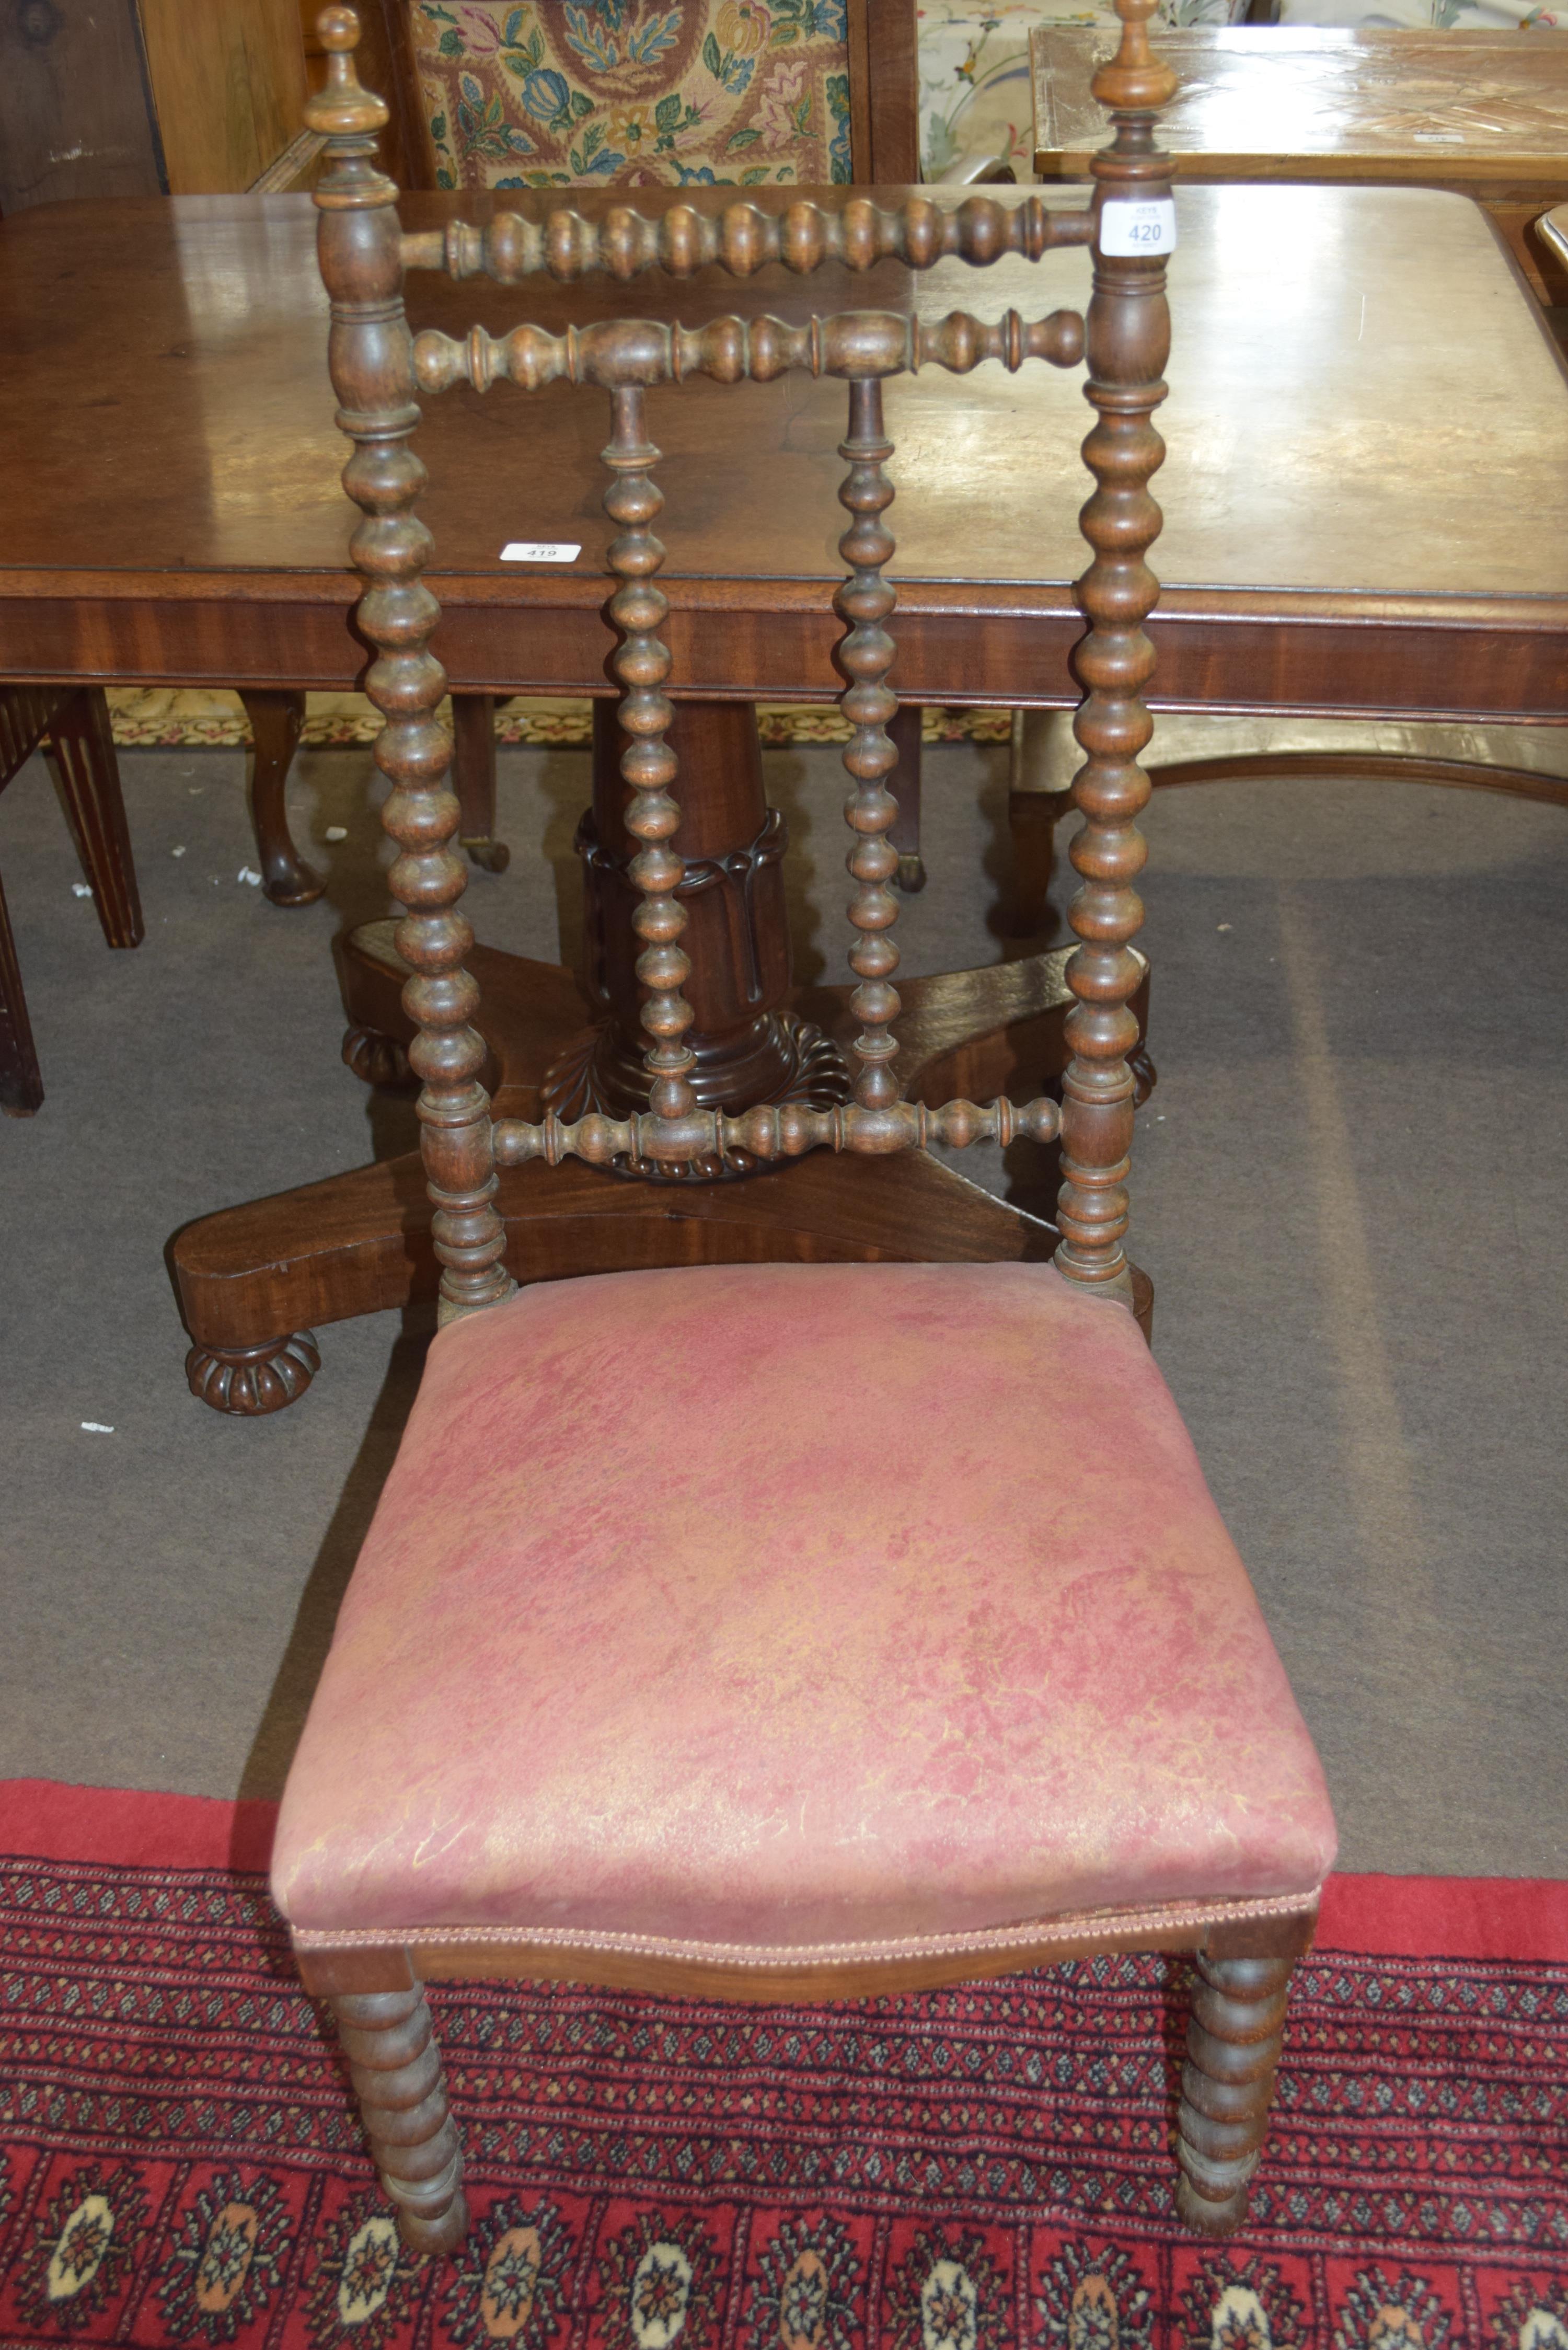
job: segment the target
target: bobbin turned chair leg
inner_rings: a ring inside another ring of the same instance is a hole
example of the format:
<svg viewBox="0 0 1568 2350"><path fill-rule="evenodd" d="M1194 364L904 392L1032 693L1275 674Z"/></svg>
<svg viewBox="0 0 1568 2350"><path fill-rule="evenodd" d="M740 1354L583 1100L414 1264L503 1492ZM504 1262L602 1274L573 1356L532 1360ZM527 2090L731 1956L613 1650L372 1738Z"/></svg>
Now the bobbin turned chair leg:
<svg viewBox="0 0 1568 2350"><path fill-rule="evenodd" d="M420 2256L451 2251L464 2240L470 2220L462 2184L462 2150L449 2108L442 2070L423 1989L417 1981L409 1989L369 1993L334 1994L330 2000L369 2146L386 2191L397 2205L400 2232L408 2249Z"/></svg>
<svg viewBox="0 0 1568 2350"><path fill-rule="evenodd" d="M1198 1975L1189 2031L1178 2127L1178 2210L1188 2226L1210 2236L1229 2236L1242 2228L1248 2216L1249 2187L1268 2129L1293 1960L1287 1957L1216 1957L1202 1951L1194 1959Z"/></svg>

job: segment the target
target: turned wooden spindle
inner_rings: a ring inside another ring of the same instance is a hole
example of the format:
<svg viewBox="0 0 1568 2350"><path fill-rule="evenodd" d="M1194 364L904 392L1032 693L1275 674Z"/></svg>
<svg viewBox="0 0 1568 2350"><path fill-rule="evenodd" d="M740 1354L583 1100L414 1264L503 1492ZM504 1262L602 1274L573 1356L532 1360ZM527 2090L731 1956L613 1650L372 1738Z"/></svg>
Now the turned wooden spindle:
<svg viewBox="0 0 1568 2350"><path fill-rule="evenodd" d="M360 630L378 650L364 682L388 722L375 746L376 761L393 784L382 821L401 851L388 879L406 915L396 932L398 950L412 969L402 1003L419 1030L407 1058L423 1082L418 1106L436 1253L442 1265L440 1312L445 1320L504 1299L514 1287L502 1263L505 1232L497 1213L488 1097L476 1080L486 1049L472 1025L479 991L462 964L473 934L455 906L466 884L465 866L451 848L461 814L450 781L452 741L434 715L447 687L444 671L428 649L440 608L421 578L431 541L411 509L427 475L408 443L418 423L411 343L402 304L401 240L393 183L375 168L376 131L389 120L386 106L358 85L352 58L359 26L351 8L327 7L317 22L328 61L325 88L306 105L306 123L327 137L324 172L316 190L320 269L333 307L329 357L340 426L355 444L342 480L363 515L350 546L364 586L356 611Z"/></svg>
<svg viewBox="0 0 1568 2350"><path fill-rule="evenodd" d="M891 933L898 909L890 884L898 870L898 853L887 837L898 806L885 784L898 757L887 728L898 708L897 699L885 681L897 648L883 624L895 607L895 592L882 573L895 551L894 536L881 518L896 494L884 467L893 449L885 433L881 382L874 379L851 383L848 435L838 452L850 467L837 495L854 518L839 541L838 552L853 571L835 594L834 608L848 630L836 655L849 681L838 705L854 730L843 759L854 785L844 811L855 839L846 862L857 887L847 910L858 935L847 956L857 981L849 1006L862 1025L853 1045L857 1064L854 1100L867 1109L885 1109L898 1098L891 1063L898 1049L890 1027L900 1001L890 982L900 958Z"/></svg>
<svg viewBox="0 0 1568 2350"><path fill-rule="evenodd" d="M651 1080L650 1106L655 1118L683 1119L697 1107L689 1079L695 1057L684 1040L694 1015L681 991L691 966L679 941L686 927L686 913L676 894L684 876L684 862L670 845L680 823L680 809L668 789L677 772L675 754L664 737L674 712L661 688L670 670L670 654L657 633L670 608L654 579L666 553L651 526L664 502L649 473L660 452L647 439L642 387L634 383L612 392L612 437L601 458L615 476L604 495L605 511L620 528L608 551L611 568L619 584L607 611L624 635L612 663L624 690L617 715L628 742L620 770L632 795L625 817L628 831L643 845L630 863L629 879L643 894L631 920L643 946L635 972L649 993L639 1015L651 1041L644 1061Z"/></svg>
<svg viewBox="0 0 1568 2350"><path fill-rule="evenodd" d="M1097 412L1083 452L1096 485L1079 518L1094 557L1077 589L1091 629L1075 654L1075 671L1086 691L1074 727L1086 757L1074 782L1074 800L1086 819L1069 852L1082 881L1068 915L1080 943L1067 965L1066 981L1077 1000L1064 1028L1072 1057L1064 1079L1057 1267L1066 1276L1131 1300L1130 1270L1124 1248L1135 1097L1129 1058L1139 1035L1129 1003L1143 972L1130 947L1144 910L1133 884L1147 854L1136 820L1150 792L1137 758L1153 731L1143 696L1155 658L1142 624L1158 598L1158 581L1144 558L1162 519L1147 485L1165 452L1150 415L1166 392L1162 374L1170 342L1163 253L1107 254L1102 249L1104 206L1114 200L1168 198L1168 162L1154 146L1154 114L1174 91L1175 77L1148 53L1146 26L1155 0L1116 0L1124 28L1116 58L1096 75L1093 89L1113 113L1115 140L1094 157L1096 234L1093 294L1087 315L1088 398Z"/></svg>
<svg viewBox="0 0 1568 2350"><path fill-rule="evenodd" d="M927 365L961 375L990 360L1015 372L1032 359L1064 367L1077 366L1085 352L1084 321L1077 312L1060 310L1033 320L1011 309L994 323L959 310L935 320L886 312L849 311L793 324L770 316L749 319L731 314L694 329L649 320L608 319L557 335L528 322L496 338L476 325L462 341L427 328L412 345L417 388L432 394L462 381L482 392L504 379L532 391L556 380L607 386L661 383L700 375L724 383L767 381L792 371L853 380L917 371Z"/></svg>
<svg viewBox="0 0 1568 2350"><path fill-rule="evenodd" d="M423 1988L416 1983L410 1990L333 1996L331 2002L369 2147L386 2191L398 2207L399 2231L409 2249L421 2256L450 2251L462 2241L468 2227L461 2145L451 2116L442 2070Z"/></svg>
<svg viewBox="0 0 1568 2350"><path fill-rule="evenodd" d="M1178 2210L1187 2224L1209 2235L1231 2235L1246 2223L1251 2179L1266 2137L1293 1961L1288 1957L1217 1958L1199 1952L1178 2122Z"/></svg>
<svg viewBox="0 0 1568 2350"><path fill-rule="evenodd" d="M820 1111L805 1103L763 1104L735 1116L700 1108L677 1120L640 1112L622 1120L595 1112L571 1122L551 1114L539 1123L503 1119L494 1128L497 1163L507 1167L540 1158L554 1166L573 1156L592 1164L613 1165L619 1161L681 1163L741 1149L763 1161L799 1157L819 1149L869 1157L940 1145L961 1149L989 1140L1005 1146L1020 1137L1048 1143L1059 1133L1059 1110L1047 1096L1019 1106L1004 1097L981 1106L961 1098L933 1107L896 1098L878 1107L856 1102Z"/></svg>
<svg viewBox="0 0 1568 2350"><path fill-rule="evenodd" d="M920 270L954 257L983 267L1011 254L1035 261L1046 251L1091 242L1093 213L1050 206L1033 194L1014 204L975 194L950 210L929 197L915 196L888 210L860 195L830 211L802 198L775 214L748 202L732 203L715 215L681 203L654 217L618 204L593 221L563 205L538 221L504 211L482 227L453 221L445 229L405 234L402 248L406 267L441 269L456 280L482 275L503 285L544 273L565 284L601 272L625 282L653 269L683 279L714 265L741 278L775 262L798 274L809 274L829 262L863 273L887 258Z"/></svg>

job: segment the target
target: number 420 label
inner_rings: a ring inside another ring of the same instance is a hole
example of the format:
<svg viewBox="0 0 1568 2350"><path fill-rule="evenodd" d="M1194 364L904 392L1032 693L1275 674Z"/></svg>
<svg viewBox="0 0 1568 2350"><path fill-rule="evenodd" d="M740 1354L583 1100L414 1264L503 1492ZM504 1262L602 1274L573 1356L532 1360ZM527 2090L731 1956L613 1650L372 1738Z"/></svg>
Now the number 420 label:
<svg viewBox="0 0 1568 2350"><path fill-rule="evenodd" d="M1103 204L1100 218L1099 249L1103 255L1120 257L1169 254L1177 244L1175 203L1171 198L1145 201L1113 200Z"/></svg>

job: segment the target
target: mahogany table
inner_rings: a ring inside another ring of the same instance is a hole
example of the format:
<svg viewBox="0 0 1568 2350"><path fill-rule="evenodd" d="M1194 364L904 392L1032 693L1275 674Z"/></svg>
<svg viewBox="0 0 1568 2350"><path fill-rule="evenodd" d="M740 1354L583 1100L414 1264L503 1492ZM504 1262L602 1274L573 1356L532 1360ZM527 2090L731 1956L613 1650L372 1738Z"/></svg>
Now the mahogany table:
<svg viewBox="0 0 1568 2350"><path fill-rule="evenodd" d="M1180 181L1318 181L1454 189L1483 202L1502 227L1522 268L1543 302L1568 298L1568 275L1552 252L1531 234L1539 215L1568 195L1568 40L1556 31L1461 32L1253 26L1231 28L1190 27L1161 33L1159 48L1181 78L1178 95L1161 116L1159 137ZM1088 91L1093 69L1116 46L1104 27L1042 24L1031 35L1036 175L1044 182L1087 180L1089 151L1103 140L1103 112Z"/></svg>
<svg viewBox="0 0 1568 2350"><path fill-rule="evenodd" d="M1484 213L1460 197L1418 191L1252 186L1182 192L1162 540L1157 708L1568 722L1568 393L1559 359ZM0 523L0 677L343 689L361 673L344 557L351 512L341 495L308 205L299 199L208 199L36 209L0 226L0 436L19 452ZM711 882L692 898L696 1002L715 1082L817 1083L844 1016L834 992L792 993L776 857L746 702L832 695L843 387L792 378L770 385L654 391L676 691L684 693L683 849ZM1075 380L1044 369L899 381L888 392L899 545L897 685L919 702L1052 707L1068 703L1085 409ZM560 385L545 393L447 394L421 434L443 621L436 644L455 684L478 691L606 692L600 401ZM652 1185L570 1163L503 1174L510 1266L524 1280L615 1266L774 1257L1002 1257L1048 1253L1051 1229L922 1155L874 1164L822 1154L746 1179ZM228 1409L270 1409L299 1391L316 1357L296 1333L434 1289L421 1170L404 1158L202 1219L172 1249L201 1391ZM929 1098L1012 1089L1060 1066L1061 956L909 984L901 1027L909 1089ZM536 1116L547 1070L624 1083L625 973L601 970L607 1003L561 970L478 951L501 1114ZM1079 250L1025 264L811 283L815 307L1034 307L1086 297L1088 258ZM803 286L782 273L747 281L639 282L636 308L694 322L727 309L805 315ZM549 283L512 290L411 279L416 322L563 321L567 299ZM389 1053L400 1031L386 933L343 951L350 1016ZM534 570L498 563L504 540L581 541L579 562ZM615 797L600 788L589 882L615 889ZM410 198L410 226L483 213L483 198ZM628 298L592 281L571 296L576 316Z"/></svg>

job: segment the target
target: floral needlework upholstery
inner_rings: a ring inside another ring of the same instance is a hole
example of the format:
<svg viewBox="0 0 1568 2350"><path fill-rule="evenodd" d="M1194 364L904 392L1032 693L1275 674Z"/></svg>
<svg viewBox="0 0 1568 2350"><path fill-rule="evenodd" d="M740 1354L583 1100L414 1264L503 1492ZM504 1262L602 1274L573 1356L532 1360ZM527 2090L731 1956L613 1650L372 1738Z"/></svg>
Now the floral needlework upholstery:
<svg viewBox="0 0 1568 2350"><path fill-rule="evenodd" d="M812 184L851 180L846 0L410 0L413 42L441 188L500 188L571 184Z"/></svg>

